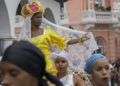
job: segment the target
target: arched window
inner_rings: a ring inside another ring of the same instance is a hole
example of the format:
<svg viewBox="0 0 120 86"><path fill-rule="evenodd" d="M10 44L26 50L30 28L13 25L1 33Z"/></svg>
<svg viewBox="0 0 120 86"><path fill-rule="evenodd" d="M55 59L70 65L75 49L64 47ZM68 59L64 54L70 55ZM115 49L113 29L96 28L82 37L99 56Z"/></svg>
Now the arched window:
<svg viewBox="0 0 120 86"><path fill-rule="evenodd" d="M116 53L116 57L120 56L119 55L119 42L117 38L115 38L115 45Z"/></svg>
<svg viewBox="0 0 120 86"><path fill-rule="evenodd" d="M5 0L0 0L0 56L3 54L4 50L4 40L5 38L9 38L10 36L10 23L8 11L6 5Z"/></svg>
<svg viewBox="0 0 120 86"><path fill-rule="evenodd" d="M16 15L21 15L21 10L23 5L29 2L27 1L29 0L21 0L19 5L18 6L17 10Z"/></svg>
<svg viewBox="0 0 120 86"><path fill-rule="evenodd" d="M95 0L95 4L100 5L98 6L102 6L102 0Z"/></svg>
<svg viewBox="0 0 120 86"><path fill-rule="evenodd" d="M52 11L50 8L46 8L44 13L44 17L48 20L54 23L55 23L55 19Z"/></svg>
<svg viewBox="0 0 120 86"><path fill-rule="evenodd" d="M65 2L69 0L56 0L54 1L61 2Z"/></svg>
<svg viewBox="0 0 120 86"><path fill-rule="evenodd" d="M106 47L106 42L104 38L102 37L96 37L96 41L98 45L99 49L94 52L96 53L100 53L105 54L106 53L106 49L105 45Z"/></svg>
<svg viewBox="0 0 120 86"><path fill-rule="evenodd" d="M15 29L15 35L18 39L19 38L21 31L22 33L23 27L25 25L22 25L26 23L23 23L23 19L24 19L21 14L22 7L29 2L27 1L29 0L21 0L16 11L15 24L16 22Z"/></svg>
<svg viewBox="0 0 120 86"><path fill-rule="evenodd" d="M0 56L2 56L3 52L3 47L4 49L3 44L4 46L4 41L2 40L0 40Z"/></svg>
<svg viewBox="0 0 120 86"><path fill-rule="evenodd" d="M95 0L95 10L100 11L104 11L105 9L103 6L103 0Z"/></svg>

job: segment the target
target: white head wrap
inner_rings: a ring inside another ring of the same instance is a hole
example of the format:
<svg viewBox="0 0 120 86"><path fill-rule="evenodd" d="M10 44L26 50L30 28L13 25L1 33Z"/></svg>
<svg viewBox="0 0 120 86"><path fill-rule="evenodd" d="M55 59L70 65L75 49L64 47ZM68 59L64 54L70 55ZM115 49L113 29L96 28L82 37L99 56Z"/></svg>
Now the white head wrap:
<svg viewBox="0 0 120 86"><path fill-rule="evenodd" d="M70 57L70 56L67 52L63 51L59 53L57 53L53 52L52 54L53 60L56 60L58 58L63 58L67 60L68 62Z"/></svg>

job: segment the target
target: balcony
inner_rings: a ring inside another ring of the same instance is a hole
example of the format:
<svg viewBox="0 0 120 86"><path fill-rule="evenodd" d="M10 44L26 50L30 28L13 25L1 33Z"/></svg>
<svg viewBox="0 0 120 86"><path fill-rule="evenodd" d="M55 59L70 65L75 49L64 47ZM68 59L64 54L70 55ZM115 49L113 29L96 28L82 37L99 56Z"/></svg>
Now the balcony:
<svg viewBox="0 0 120 86"><path fill-rule="evenodd" d="M82 12L81 15L81 23L85 24L89 24L93 23L94 24L96 22L95 13L94 11L84 11L86 12Z"/></svg>
<svg viewBox="0 0 120 86"><path fill-rule="evenodd" d="M116 15L115 15L111 12L95 12L96 18L96 23L108 23L108 24L110 23L115 24L113 23L118 23L118 19Z"/></svg>
<svg viewBox="0 0 120 86"><path fill-rule="evenodd" d="M82 22L80 22L85 24L88 23L98 23L103 24L101 23L106 24L115 24L119 22L118 19L118 18L114 13L110 12L99 12L95 11L91 12L89 11L85 11L87 12L83 12L82 15Z"/></svg>

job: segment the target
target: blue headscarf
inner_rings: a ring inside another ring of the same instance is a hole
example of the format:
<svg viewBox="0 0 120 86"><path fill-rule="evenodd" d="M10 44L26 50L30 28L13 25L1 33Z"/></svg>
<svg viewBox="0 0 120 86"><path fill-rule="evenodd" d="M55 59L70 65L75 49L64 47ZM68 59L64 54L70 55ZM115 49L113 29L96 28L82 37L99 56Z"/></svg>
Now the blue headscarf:
<svg viewBox="0 0 120 86"><path fill-rule="evenodd" d="M101 54L94 54L88 59L87 59L84 70L89 74L91 74L93 69L93 67L96 63L97 61L102 60L106 60L106 57Z"/></svg>

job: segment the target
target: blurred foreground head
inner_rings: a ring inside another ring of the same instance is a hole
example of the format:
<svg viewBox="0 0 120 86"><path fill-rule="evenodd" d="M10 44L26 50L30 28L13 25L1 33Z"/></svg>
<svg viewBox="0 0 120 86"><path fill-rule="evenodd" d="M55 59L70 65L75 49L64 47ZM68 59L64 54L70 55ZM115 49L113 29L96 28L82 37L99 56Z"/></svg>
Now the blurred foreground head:
<svg viewBox="0 0 120 86"><path fill-rule="evenodd" d="M45 67L46 69L46 64L44 54L37 48L32 44L30 42L24 41L20 41L16 42L9 46L4 53L3 57L0 63L0 81L2 86L48 86L47 83L47 81L50 81L57 86L62 86L62 85L59 81L58 79L46 72ZM47 77L46 78L46 79L43 78Z"/></svg>

